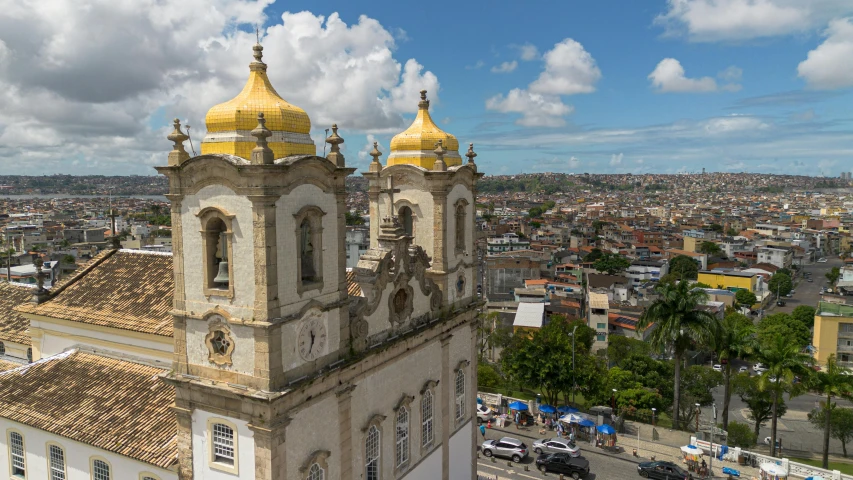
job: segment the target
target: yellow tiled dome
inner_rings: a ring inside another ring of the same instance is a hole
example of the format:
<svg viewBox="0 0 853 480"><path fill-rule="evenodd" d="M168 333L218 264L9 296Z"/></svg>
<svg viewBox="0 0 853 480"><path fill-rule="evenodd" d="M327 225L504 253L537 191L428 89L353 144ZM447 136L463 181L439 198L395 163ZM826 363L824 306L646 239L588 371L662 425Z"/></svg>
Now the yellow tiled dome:
<svg viewBox="0 0 853 480"><path fill-rule="evenodd" d="M258 124L258 112L263 113L266 120L266 127L273 133L267 143L274 153L274 159L296 154L316 154L316 147L309 134L311 126L310 119L304 110L289 103L279 96L271 84L266 72L267 65L261 61L263 47L259 44L253 46L255 61L250 64L250 72L248 80L242 91L233 99L215 106L208 111L205 119L207 134L201 144L201 154L219 153L235 155L249 160L256 141L250 133Z"/></svg>
<svg viewBox="0 0 853 480"><path fill-rule="evenodd" d="M426 98L426 91L422 89L417 117L408 129L393 137L390 146L391 152L387 161L387 165L411 164L428 169L432 169L437 158L434 152L437 143L440 139L447 151L444 155L444 161L448 167L461 165L462 161L458 151L459 143L455 136L441 130L434 122L429 113L429 102Z"/></svg>

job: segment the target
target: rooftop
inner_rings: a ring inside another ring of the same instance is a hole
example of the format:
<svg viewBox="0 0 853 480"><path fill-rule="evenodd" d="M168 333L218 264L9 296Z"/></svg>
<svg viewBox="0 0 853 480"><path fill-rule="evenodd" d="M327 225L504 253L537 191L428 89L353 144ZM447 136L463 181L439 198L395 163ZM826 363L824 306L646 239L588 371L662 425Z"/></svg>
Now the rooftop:
<svg viewBox="0 0 853 480"><path fill-rule="evenodd" d="M14 310L16 306L29 301L32 296L32 286L27 287L14 283L2 282L0 285L0 341L5 341L14 343L30 345L29 325L29 321L22 315Z"/></svg>

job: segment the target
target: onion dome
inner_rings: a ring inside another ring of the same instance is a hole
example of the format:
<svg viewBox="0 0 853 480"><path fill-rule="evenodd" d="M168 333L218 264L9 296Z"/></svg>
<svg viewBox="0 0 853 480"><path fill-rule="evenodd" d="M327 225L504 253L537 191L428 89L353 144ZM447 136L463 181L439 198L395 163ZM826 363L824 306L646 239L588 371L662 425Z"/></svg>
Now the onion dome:
<svg viewBox="0 0 853 480"><path fill-rule="evenodd" d="M387 161L387 165L411 164L432 170L437 159L435 151L437 143L441 140L446 151L442 157L447 167L462 165L462 161L458 151L459 143L455 136L441 130L434 122L429 113L429 101L426 97L426 90L421 90L421 100L418 104L419 108L416 118L408 129L393 137L390 146L391 151Z"/></svg>
<svg viewBox="0 0 853 480"><path fill-rule="evenodd" d="M309 134L311 126L310 120L305 111L285 101L272 86L266 73L267 65L261 61L263 48L259 43L253 46L255 61L250 64L250 72L248 80L243 89L235 98L215 106L208 111L205 119L207 134L201 144L201 154L228 154L250 159L257 140L250 132L258 126L258 114L262 113L271 135L267 140L269 148L273 151L275 159L291 155L303 154L316 155L316 147Z"/></svg>

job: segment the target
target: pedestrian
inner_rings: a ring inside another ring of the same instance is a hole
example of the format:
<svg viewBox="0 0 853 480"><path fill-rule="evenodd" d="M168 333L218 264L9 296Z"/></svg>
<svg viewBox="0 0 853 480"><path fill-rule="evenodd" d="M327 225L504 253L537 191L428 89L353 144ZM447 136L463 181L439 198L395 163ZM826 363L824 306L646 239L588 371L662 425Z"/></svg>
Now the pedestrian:
<svg viewBox="0 0 853 480"><path fill-rule="evenodd" d="M515 424L517 431L519 428L520 414L521 413L517 411L515 414L514 421L515 419Z"/></svg>
<svg viewBox="0 0 853 480"><path fill-rule="evenodd" d="M485 436L486 430L485 425L481 424L479 428L481 434L484 440L485 440Z"/></svg>

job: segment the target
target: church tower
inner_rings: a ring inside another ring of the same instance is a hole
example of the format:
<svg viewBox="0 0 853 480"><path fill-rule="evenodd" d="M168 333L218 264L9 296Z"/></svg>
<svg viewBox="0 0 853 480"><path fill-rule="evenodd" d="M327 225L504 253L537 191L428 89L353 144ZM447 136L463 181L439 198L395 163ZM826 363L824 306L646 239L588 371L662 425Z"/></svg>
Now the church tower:
<svg viewBox="0 0 853 480"><path fill-rule="evenodd" d="M469 145L467 163L463 165L456 137L441 130L432 119L429 112L430 103L425 90L420 92L417 116L410 127L393 138L390 145L391 152L384 168L376 159L364 175L369 181L371 245L375 245L379 238L380 226L385 218L393 218L412 239L412 243L423 248L432 261L427 274L443 290L445 302L451 304L473 296L476 283L475 264L476 259L474 221L476 211L474 197L475 182L482 174L478 173L474 158L473 144Z"/></svg>
<svg viewBox="0 0 853 480"><path fill-rule="evenodd" d="M412 138L393 144L392 157L397 164L382 168L376 148L370 169L372 246L351 273L346 270L344 241L346 202L345 178L355 170L346 167L337 126L333 124L328 157L316 156L306 112L286 102L269 83L260 45L255 46L247 84L236 98L211 108L206 118L207 131L200 156L190 157L182 144L188 138L177 119L168 139L175 143L166 166L156 169L170 180L174 273L174 366L162 379L175 387L179 480L391 480L476 479L476 317L480 305L472 291L473 187L478 175L471 148L462 166L454 138L439 131L429 116L424 95L420 126L407 130ZM430 164L430 169L413 163L414 159ZM429 135L440 135L438 147Z"/></svg>

